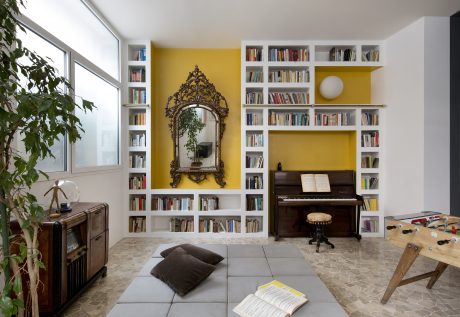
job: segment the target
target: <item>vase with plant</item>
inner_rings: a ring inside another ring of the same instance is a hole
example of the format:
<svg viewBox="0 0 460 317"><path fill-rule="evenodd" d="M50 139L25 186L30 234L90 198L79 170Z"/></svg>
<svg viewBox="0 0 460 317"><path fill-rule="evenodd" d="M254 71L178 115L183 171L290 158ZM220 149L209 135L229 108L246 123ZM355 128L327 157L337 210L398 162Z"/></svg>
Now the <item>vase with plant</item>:
<svg viewBox="0 0 460 317"><path fill-rule="evenodd" d="M70 143L79 139L82 128L79 118L74 115L76 107L88 112L94 108L93 103L83 100L79 105L66 91L71 92L72 88L66 78L60 76L50 64L50 60L43 58L23 45L17 35L17 31L26 32L18 20L20 6L24 6L24 0L3 0L0 5L0 169L0 228L2 239L2 256L1 267L5 282L0 298L0 311L5 316L22 316L26 315L39 316L38 290L40 269L44 268L38 247L38 235L41 222L45 215L44 209L38 204L35 196L30 193L31 186L38 181L40 175L48 176L37 169L37 161L54 155L49 149L62 136L67 137ZM20 227L19 233L11 234L10 227L10 219L16 220ZM24 298L22 275L27 277L27 293L31 301ZM17 144L22 143L23 151L19 151ZM12 240L17 245L11 248Z"/></svg>
<svg viewBox="0 0 460 317"><path fill-rule="evenodd" d="M191 166L193 167L197 167L201 166L201 162L197 152L198 141L197 136L203 129L206 125L201 119L198 115L195 108L188 108L181 112L179 116L178 133L179 139L187 133L187 138L186 142L184 146L187 151L187 157L192 161Z"/></svg>

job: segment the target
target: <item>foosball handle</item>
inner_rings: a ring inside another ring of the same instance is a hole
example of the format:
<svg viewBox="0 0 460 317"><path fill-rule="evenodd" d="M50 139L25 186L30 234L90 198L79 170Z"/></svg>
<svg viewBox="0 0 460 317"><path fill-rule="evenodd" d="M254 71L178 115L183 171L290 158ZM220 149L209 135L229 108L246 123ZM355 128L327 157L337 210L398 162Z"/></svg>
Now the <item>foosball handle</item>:
<svg viewBox="0 0 460 317"><path fill-rule="evenodd" d="M449 240L440 240L436 242L438 243L436 244L441 245L447 244L451 241Z"/></svg>
<svg viewBox="0 0 460 317"><path fill-rule="evenodd" d="M415 230L410 229L406 229L401 231L403 232L401 233L406 234L411 233Z"/></svg>
<svg viewBox="0 0 460 317"><path fill-rule="evenodd" d="M389 226L387 226L386 229L388 230L392 230L397 228L397 226L393 225Z"/></svg>

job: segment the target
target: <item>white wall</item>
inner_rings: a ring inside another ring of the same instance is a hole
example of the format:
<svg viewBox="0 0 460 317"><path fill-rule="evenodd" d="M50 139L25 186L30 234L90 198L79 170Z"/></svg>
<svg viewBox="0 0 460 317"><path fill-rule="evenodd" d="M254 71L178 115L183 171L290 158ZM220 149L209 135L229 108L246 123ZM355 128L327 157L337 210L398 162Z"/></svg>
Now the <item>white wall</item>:
<svg viewBox="0 0 460 317"><path fill-rule="evenodd" d="M385 41L385 67L372 73L373 103L382 103L387 106L385 110L383 140L385 149L382 161L385 174L383 181L384 205L385 215L393 215L424 210L436 210L449 211L449 54L449 17L430 17L420 19L393 35Z"/></svg>

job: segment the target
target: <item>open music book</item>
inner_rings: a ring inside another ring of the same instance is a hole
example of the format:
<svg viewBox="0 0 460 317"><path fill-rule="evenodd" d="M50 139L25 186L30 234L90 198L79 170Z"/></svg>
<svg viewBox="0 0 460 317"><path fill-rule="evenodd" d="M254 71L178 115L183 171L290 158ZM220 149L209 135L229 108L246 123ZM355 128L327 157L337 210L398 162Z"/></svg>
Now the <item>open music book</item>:
<svg viewBox="0 0 460 317"><path fill-rule="evenodd" d="M329 192L331 191L328 174L301 174L302 191L305 192Z"/></svg>
<svg viewBox="0 0 460 317"><path fill-rule="evenodd" d="M253 294L248 295L244 300L233 309L235 313L243 317L289 317L300 307L309 300L304 296L300 296L299 294L303 294L277 281L274 281L262 286Z"/></svg>

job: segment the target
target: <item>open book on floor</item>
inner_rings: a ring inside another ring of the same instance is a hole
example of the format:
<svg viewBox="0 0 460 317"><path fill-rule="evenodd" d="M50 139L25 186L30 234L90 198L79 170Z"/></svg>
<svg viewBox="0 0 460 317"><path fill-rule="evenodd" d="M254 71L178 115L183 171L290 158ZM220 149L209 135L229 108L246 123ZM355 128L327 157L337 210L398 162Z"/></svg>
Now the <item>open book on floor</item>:
<svg viewBox="0 0 460 317"><path fill-rule="evenodd" d="M233 309L235 313L243 317L289 317L300 307L308 301L305 295L296 290L289 287L282 283L275 280L267 284L260 286L256 292L247 296L244 300Z"/></svg>

